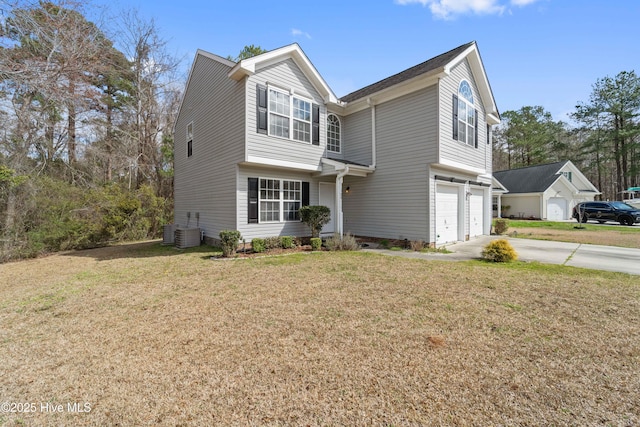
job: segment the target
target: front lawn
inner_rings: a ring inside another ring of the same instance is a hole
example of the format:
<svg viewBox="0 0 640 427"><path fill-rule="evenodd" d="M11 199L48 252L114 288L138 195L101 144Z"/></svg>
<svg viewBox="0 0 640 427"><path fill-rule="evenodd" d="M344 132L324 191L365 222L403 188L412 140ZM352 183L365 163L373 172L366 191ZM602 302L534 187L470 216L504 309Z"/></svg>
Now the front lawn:
<svg viewBox="0 0 640 427"><path fill-rule="evenodd" d="M599 224L581 224L573 222L534 221L514 220L509 220L509 228L508 233L516 232L516 237L571 242L589 244L604 245L636 248L640 248L640 224L632 226L623 226L615 223Z"/></svg>
<svg viewBox="0 0 640 427"><path fill-rule="evenodd" d="M211 260L209 247L181 251L152 242L84 251L0 265L0 395L4 402L37 403L35 412L0 413L0 425L567 425L636 425L640 423L640 286L636 276L538 264L497 265L478 261L458 262L416 260L365 253L317 252L259 259ZM88 404L90 412L69 411L70 403ZM63 405L64 412L50 412L56 405Z"/></svg>

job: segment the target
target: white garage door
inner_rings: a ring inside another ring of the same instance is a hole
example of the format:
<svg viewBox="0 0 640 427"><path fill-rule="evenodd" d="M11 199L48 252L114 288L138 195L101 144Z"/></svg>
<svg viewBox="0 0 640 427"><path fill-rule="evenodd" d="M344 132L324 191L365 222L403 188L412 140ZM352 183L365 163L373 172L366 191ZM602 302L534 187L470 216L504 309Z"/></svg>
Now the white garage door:
<svg viewBox="0 0 640 427"><path fill-rule="evenodd" d="M471 193L469 201L469 234L471 238L483 234L483 229L484 217L483 219L484 193L482 189L471 189Z"/></svg>
<svg viewBox="0 0 640 427"><path fill-rule="evenodd" d="M438 185L436 193L436 243L440 244L442 243L458 241L458 188L453 186L444 186Z"/></svg>
<svg viewBox="0 0 640 427"><path fill-rule="evenodd" d="M567 204L565 199L561 198L549 198L547 205L547 219L551 221L559 221L567 219L567 215L566 210Z"/></svg>

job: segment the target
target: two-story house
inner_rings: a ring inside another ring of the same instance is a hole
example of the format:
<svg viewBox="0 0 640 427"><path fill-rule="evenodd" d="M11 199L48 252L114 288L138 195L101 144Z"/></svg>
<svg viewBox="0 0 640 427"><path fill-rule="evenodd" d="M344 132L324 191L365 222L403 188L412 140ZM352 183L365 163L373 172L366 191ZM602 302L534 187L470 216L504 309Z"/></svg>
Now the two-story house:
<svg viewBox="0 0 640 427"><path fill-rule="evenodd" d="M346 233L379 238L421 240L437 245L491 232L491 126L499 123L499 115L476 43L471 42L338 99L297 43L236 62L199 50L194 59L175 129L175 223L203 228L206 240L215 241L221 229L239 230L248 243L252 238L282 235L309 236L309 229L299 220L298 209L305 204L330 206L332 219L322 233Z"/></svg>

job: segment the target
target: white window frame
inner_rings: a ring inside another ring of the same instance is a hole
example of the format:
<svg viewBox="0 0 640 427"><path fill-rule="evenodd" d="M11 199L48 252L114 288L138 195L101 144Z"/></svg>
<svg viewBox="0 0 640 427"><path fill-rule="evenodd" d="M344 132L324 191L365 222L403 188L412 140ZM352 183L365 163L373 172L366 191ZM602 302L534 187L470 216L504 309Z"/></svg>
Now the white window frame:
<svg viewBox="0 0 640 427"><path fill-rule="evenodd" d="M470 83L464 79L460 83L458 89L458 110L457 114L458 118L458 141L462 142L473 147L475 144L475 134L476 130L475 126L478 119L474 105L473 98L473 94ZM471 101L460 91L464 83L466 83L471 91Z"/></svg>
<svg viewBox="0 0 640 427"><path fill-rule="evenodd" d="M342 137L341 135L342 131L341 120L336 114L330 113L327 116L327 151L335 153L341 153L341 143ZM330 122L331 117L335 118L337 122L337 131L331 129L332 125L334 127L336 126ZM335 139L331 136L337 134L337 143ZM334 148L337 147L337 149Z"/></svg>
<svg viewBox="0 0 640 427"><path fill-rule="evenodd" d="M285 218L285 204L292 203L298 203L298 213L302 203L302 180L281 179L276 178L258 177L258 213L259 223L271 223L294 222L300 222L299 213L292 219ZM268 217L266 214L276 212L277 206L277 219L273 219L273 215L268 219L262 219ZM285 189L285 183L294 183L294 189L289 188ZM285 192L289 197L292 193L299 198L285 198ZM268 185L269 181L277 183L277 187ZM273 191L278 193L277 198L273 198ZM266 211L268 205L272 207ZM267 185L263 188L263 182ZM286 212L292 212L289 208ZM263 197L263 190L265 193L265 197ZM263 207L263 202L266 205ZM263 217L263 213L266 215Z"/></svg>
<svg viewBox="0 0 640 427"><path fill-rule="evenodd" d="M274 86L267 86L267 101L268 121L267 125L268 135L299 142L311 144L313 128L312 122L313 108L313 100L296 95L291 91L287 92ZM272 109L272 92L278 95L286 96L288 99L288 104L278 104L286 107L283 112L276 109ZM281 134L272 131L272 117L275 119L279 118L287 120L287 126L286 131ZM295 111L300 110L296 106L296 101L308 104L309 108L308 112L305 110L301 110L308 114L308 117L295 117ZM302 131L307 138L297 138L300 131L294 128L297 122L307 129Z"/></svg>

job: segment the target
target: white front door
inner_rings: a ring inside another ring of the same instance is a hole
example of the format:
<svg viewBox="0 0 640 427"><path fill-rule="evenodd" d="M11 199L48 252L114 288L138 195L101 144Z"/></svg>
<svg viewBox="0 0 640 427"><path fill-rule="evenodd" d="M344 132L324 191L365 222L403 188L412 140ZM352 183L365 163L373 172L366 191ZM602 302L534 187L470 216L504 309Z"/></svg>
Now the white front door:
<svg viewBox="0 0 640 427"><path fill-rule="evenodd" d="M469 234L471 238L483 234L484 217L483 213L484 211L484 192L480 189L471 189L471 192L469 200Z"/></svg>
<svg viewBox="0 0 640 427"><path fill-rule="evenodd" d="M319 186L319 205L327 206L331 212L331 220L322 229L322 233L335 233L335 187L335 183L327 183L321 182Z"/></svg>

